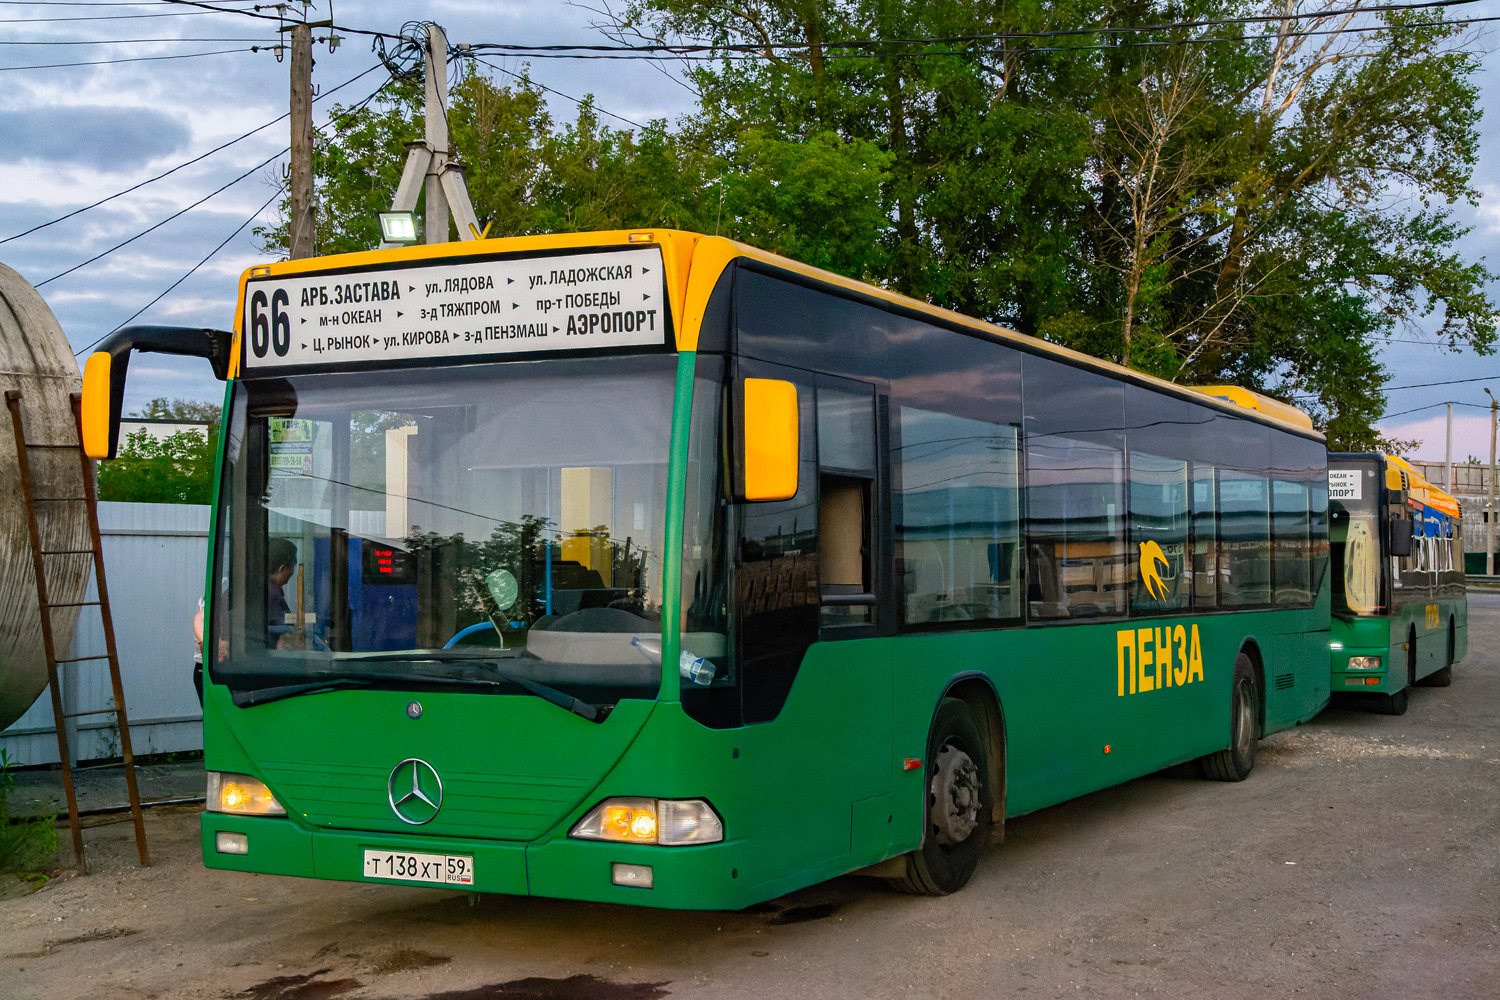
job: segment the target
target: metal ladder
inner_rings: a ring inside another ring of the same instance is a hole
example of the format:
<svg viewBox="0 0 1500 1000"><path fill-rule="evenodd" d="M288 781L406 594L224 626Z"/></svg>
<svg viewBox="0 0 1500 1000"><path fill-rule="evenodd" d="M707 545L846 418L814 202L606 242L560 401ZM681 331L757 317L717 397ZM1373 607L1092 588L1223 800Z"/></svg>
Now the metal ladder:
<svg viewBox="0 0 1500 1000"><path fill-rule="evenodd" d="M8 389L4 397L12 418L23 499L26 507L48 677L77 870L81 874L88 872L74 784L66 728L68 719L113 714L118 729L138 854L142 867L150 866L122 683L104 571L93 466L82 450L81 398L77 393L70 396L78 442L61 445L27 442L22 414L22 392ZM64 713L58 664L108 660L114 699L114 708ZM53 608L98 606L107 654L58 659L51 614ZM31 450L76 450L80 463L83 496L37 497L34 493L29 454ZM79 503L85 504L91 544L89 549L43 549L37 512L39 504L62 504ZM49 597L46 557L92 555L98 600L54 603Z"/></svg>

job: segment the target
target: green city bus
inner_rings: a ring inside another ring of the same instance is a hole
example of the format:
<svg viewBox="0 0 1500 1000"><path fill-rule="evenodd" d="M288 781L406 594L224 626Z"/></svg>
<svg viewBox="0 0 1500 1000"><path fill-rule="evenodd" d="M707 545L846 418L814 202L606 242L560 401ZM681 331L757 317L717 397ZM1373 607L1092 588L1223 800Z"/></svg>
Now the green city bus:
<svg viewBox="0 0 1500 1000"><path fill-rule="evenodd" d="M908 891L941 894L960 889L1006 819L1194 759L1209 777L1235 782L1250 773L1258 738L1311 719L1329 701L1326 449L1303 413L1238 389L1194 391L718 237L656 230L488 240L275 263L245 273L235 333L140 326L113 335L85 365L85 440L90 455L110 454L131 350L204 355L227 380L207 587L203 729L209 785L201 848L210 868L681 908L741 908L850 871L879 876Z"/></svg>
<svg viewBox="0 0 1500 1000"><path fill-rule="evenodd" d="M1431 483L1401 458L1376 454L1333 453L1329 456L1330 530L1332 561L1331 688L1337 694L1356 693L1386 714L1404 714L1412 686L1449 686L1454 665L1466 653L1467 611L1460 507L1455 498Z"/></svg>

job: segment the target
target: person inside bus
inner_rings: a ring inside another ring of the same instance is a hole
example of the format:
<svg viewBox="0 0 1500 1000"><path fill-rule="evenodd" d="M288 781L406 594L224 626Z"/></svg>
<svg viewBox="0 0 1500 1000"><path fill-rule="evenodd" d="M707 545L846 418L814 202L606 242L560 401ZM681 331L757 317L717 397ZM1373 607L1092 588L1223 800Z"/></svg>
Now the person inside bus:
<svg viewBox="0 0 1500 1000"><path fill-rule="evenodd" d="M291 611L283 589L294 574L297 561L297 551L293 542L287 538L277 537L270 539L267 549L267 570L268 592L266 610L266 622L268 637L268 645L274 648L287 648L294 627L287 621Z"/></svg>

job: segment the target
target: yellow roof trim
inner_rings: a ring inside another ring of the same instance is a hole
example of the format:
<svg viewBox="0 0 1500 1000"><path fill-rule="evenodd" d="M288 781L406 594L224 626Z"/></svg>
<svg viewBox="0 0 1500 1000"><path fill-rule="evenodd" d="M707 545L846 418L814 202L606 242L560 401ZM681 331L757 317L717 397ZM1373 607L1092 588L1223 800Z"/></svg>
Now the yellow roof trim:
<svg viewBox="0 0 1500 1000"><path fill-rule="evenodd" d="M1315 429L1312 420L1304 411L1294 406L1242 387L1230 385L1194 387L1197 392L1232 403L1243 408L1252 410L1282 422L1307 430Z"/></svg>
<svg viewBox="0 0 1500 1000"><path fill-rule="evenodd" d="M1441 488L1433 484L1401 457L1392 455L1386 456L1387 468L1387 489L1400 489L1400 474L1405 471L1410 498L1453 517L1460 517L1460 506L1456 498Z"/></svg>

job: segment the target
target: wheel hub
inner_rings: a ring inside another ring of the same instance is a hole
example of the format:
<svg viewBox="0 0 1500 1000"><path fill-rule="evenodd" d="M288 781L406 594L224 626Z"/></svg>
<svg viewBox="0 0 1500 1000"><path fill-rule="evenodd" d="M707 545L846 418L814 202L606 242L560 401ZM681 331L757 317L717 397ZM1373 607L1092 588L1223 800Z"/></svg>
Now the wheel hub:
<svg viewBox="0 0 1500 1000"><path fill-rule="evenodd" d="M935 829L935 840L941 846L954 846L966 840L979 825L982 787L977 767L966 753L950 744L945 744L936 756L934 772L930 788L932 798L931 821Z"/></svg>

